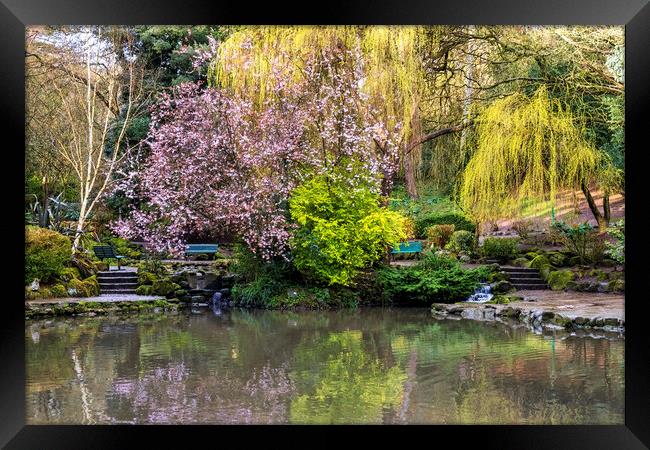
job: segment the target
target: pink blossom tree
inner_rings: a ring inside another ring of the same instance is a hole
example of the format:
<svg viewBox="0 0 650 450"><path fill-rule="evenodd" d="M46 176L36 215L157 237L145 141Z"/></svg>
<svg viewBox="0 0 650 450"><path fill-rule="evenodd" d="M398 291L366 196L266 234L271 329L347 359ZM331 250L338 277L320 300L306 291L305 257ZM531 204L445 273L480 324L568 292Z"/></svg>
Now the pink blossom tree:
<svg viewBox="0 0 650 450"><path fill-rule="evenodd" d="M289 222L288 200L294 188L308 177L326 172L342 174L352 186L365 186L373 191L387 193L399 162L397 137L399 129L389 130L377 117L366 97L362 94L363 72L358 58L348 50L326 52L319 58L306 62L303 77L298 81L288 76L279 62L271 67L276 78L272 92L260 103L225 89L203 88L195 84L184 84L163 95L154 112L147 142L151 150L144 169L137 174L126 174L120 189L128 196L138 196L142 199L137 209L115 224L115 230L125 238L145 238L158 250L179 254L188 238L199 235L239 235L252 251L267 260L288 254L288 245L293 225Z"/></svg>

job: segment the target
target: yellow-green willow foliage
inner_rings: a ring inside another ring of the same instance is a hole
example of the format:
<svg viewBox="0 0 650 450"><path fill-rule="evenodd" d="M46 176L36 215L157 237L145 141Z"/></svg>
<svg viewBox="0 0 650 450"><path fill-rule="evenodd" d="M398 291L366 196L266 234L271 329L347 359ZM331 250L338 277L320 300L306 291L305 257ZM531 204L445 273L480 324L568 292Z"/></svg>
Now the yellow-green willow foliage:
<svg viewBox="0 0 650 450"><path fill-rule="evenodd" d="M465 170L460 189L460 199L463 206L469 210L480 220L491 220L502 217L515 217L526 207L532 204L550 201L552 205L559 190L565 188L578 189L583 181L588 182L594 175L603 161L603 156L585 137L583 125L558 101L549 99L545 88L541 87L530 99L519 93L496 101L482 112L477 120L477 147Z"/></svg>
<svg viewBox="0 0 650 450"><path fill-rule="evenodd" d="M423 66L418 49L422 28L413 26L260 26L240 29L220 44L214 60L209 69L208 78L212 84L230 89L237 94L261 103L279 80L273 73L277 70L287 71L294 82L301 81L308 62L318 58L324 49L339 48L359 52L362 60L353 63L362 65L363 74L361 90L368 96L368 102L382 118L388 128L393 129L399 124L401 135L407 137L411 132L411 127L420 99L424 77Z"/></svg>

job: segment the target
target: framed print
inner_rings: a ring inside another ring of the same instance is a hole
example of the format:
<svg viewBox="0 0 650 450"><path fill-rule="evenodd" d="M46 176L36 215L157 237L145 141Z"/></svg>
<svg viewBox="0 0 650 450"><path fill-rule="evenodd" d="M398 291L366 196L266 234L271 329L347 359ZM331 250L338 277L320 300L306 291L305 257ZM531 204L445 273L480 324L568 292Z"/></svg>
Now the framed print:
<svg viewBox="0 0 650 450"><path fill-rule="evenodd" d="M383 439L394 433L401 442L413 433L491 448L648 448L648 360L644 304L644 149L650 6L643 0L607 4L585 0L569 5L529 2L407 4L323 4L315 14L297 6L214 5L207 2L26 2L3 0L3 122L7 125L5 155L7 306L2 334L2 402L0 442L8 448L64 448L129 445L134 437L187 445L188 438L231 438L249 444L257 433L292 441L342 429ZM25 197L14 194L22 182Z"/></svg>

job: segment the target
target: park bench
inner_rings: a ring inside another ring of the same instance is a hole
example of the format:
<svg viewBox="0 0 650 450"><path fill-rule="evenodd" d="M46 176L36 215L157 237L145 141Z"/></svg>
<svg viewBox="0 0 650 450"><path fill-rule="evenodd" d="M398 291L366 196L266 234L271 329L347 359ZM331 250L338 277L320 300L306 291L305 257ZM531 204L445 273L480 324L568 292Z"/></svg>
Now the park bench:
<svg viewBox="0 0 650 450"><path fill-rule="evenodd" d="M200 254L216 254L218 250L218 244L186 244L185 256Z"/></svg>
<svg viewBox="0 0 650 450"><path fill-rule="evenodd" d="M98 246L94 246L93 249L96 256L102 260L105 259L116 259L118 266L118 270L121 270L120 263L121 258L122 260L126 256L117 255L114 250L110 245L100 245ZM110 260L109 262L109 271L110 269Z"/></svg>
<svg viewBox="0 0 650 450"><path fill-rule="evenodd" d="M410 241L408 242L404 242L400 243L398 248L391 250L391 256L398 254L410 254L410 253L418 255L422 252L422 241Z"/></svg>

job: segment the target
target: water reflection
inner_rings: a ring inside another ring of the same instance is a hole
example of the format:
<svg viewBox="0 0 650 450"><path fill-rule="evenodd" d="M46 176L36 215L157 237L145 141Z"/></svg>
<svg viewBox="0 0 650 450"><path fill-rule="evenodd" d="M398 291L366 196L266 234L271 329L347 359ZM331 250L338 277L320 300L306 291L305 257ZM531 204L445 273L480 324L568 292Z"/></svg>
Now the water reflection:
<svg viewBox="0 0 650 450"><path fill-rule="evenodd" d="M500 324L459 320L436 321L423 309L376 309L350 311L293 313L289 312L220 310L218 316L209 311L199 314L71 318L32 322L26 325L28 423L449 423L623 423L624 340L572 336L560 331L542 335Z"/></svg>

